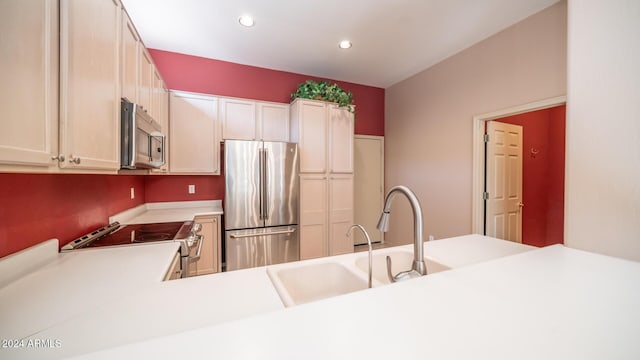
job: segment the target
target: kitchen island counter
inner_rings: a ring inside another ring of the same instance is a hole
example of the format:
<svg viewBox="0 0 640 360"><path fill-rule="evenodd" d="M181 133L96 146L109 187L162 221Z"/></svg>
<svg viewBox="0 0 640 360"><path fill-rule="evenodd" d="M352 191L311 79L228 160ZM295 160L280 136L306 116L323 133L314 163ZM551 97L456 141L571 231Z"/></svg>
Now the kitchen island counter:
<svg viewBox="0 0 640 360"><path fill-rule="evenodd" d="M636 340L640 329L640 263L585 252L555 245L461 268L442 272L409 281L352 293L257 316L84 355L84 359L203 357L234 359L258 358L263 359L353 359L358 358L387 359L637 359L640 355L640 343Z"/></svg>

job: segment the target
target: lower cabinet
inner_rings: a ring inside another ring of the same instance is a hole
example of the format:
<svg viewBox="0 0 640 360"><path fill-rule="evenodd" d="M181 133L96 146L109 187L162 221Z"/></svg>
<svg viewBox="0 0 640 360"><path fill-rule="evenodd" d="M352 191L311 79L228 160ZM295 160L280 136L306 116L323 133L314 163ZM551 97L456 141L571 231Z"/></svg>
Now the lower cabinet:
<svg viewBox="0 0 640 360"><path fill-rule="evenodd" d="M210 274L220 272L221 268L220 216L218 215L212 215L210 216L196 216L194 220L196 223L201 224L202 228L199 234L203 236L203 243L201 251L200 258L197 262L191 264L189 269L190 273L189 276Z"/></svg>
<svg viewBox="0 0 640 360"><path fill-rule="evenodd" d="M323 174L301 174L300 179L300 256L301 260L353 252L353 240L351 236L347 236L347 231L353 223L354 210L353 189L353 175L349 174L342 175L334 174L327 176Z"/></svg>

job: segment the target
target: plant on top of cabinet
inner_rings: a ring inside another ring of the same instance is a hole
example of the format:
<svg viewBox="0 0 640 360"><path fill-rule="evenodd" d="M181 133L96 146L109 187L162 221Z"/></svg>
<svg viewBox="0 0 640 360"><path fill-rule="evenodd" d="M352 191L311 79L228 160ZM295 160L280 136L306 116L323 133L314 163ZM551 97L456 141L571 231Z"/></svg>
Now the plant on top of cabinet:
<svg viewBox="0 0 640 360"><path fill-rule="evenodd" d="M325 81L317 82L312 80L308 80L303 83L299 84L297 91L291 94L291 99L293 100L297 98L311 99L337 103L341 107L346 107L350 113L355 114L355 109L353 105L353 95L351 91L346 92L335 83L332 84Z"/></svg>

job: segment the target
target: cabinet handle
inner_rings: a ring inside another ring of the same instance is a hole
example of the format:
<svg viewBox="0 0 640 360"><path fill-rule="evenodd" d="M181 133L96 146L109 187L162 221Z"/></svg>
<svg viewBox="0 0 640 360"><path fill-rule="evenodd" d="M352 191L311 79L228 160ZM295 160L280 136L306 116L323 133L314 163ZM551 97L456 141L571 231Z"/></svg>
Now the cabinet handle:
<svg viewBox="0 0 640 360"><path fill-rule="evenodd" d="M65 158L63 154L59 154L61 155L53 156L52 155L51 160L57 160L59 162L64 162L65 160Z"/></svg>
<svg viewBox="0 0 640 360"><path fill-rule="evenodd" d="M81 163L81 158L79 157L75 157L72 155L71 154L69 161L70 163L78 165Z"/></svg>

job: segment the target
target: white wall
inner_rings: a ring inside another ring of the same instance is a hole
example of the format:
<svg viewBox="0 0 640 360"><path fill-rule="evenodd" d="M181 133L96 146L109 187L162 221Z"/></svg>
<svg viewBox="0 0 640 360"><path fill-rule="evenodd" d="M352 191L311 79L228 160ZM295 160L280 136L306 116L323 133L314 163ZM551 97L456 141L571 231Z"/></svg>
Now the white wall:
<svg viewBox="0 0 640 360"><path fill-rule="evenodd" d="M385 187L402 184L414 189L421 202L425 219L424 235L432 234L439 238L471 233L472 151L472 120L473 116L566 94L566 2L562 1L402 82L386 89L385 136ZM389 243L407 243L412 241L413 227L408 203L397 197L392 207L390 231L385 238Z"/></svg>
<svg viewBox="0 0 640 360"><path fill-rule="evenodd" d="M568 71L566 200L565 211L565 242L568 246L640 261L640 0L584 0L569 2L568 13Z"/></svg>

